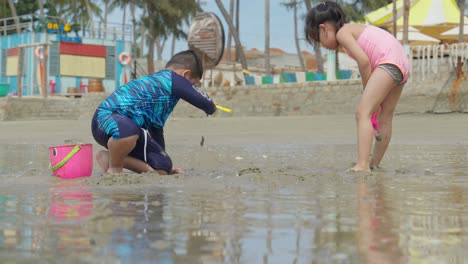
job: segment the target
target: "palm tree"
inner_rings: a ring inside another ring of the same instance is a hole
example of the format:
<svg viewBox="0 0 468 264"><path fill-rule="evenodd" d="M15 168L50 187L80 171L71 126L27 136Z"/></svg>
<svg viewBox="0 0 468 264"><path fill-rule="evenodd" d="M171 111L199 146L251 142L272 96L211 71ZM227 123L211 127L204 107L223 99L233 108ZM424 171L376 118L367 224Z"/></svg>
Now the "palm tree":
<svg viewBox="0 0 468 264"><path fill-rule="evenodd" d="M298 4L297 0L292 0L292 1L281 4L283 5L288 9L293 9L294 27L295 42L297 54L299 59L300 65L300 66L305 73L306 69L303 56L300 47L298 31L297 14L297 8Z"/></svg>
<svg viewBox="0 0 468 264"><path fill-rule="evenodd" d="M125 36L126 28L125 30L126 25L127 7L131 7L135 5L136 4L135 1L127 0L114 0L115 6L121 8L119 9L123 10L122 19L122 32L121 30L122 36L122 40L125 40ZM133 20L135 15L133 10L133 18L132 16Z"/></svg>
<svg viewBox="0 0 468 264"><path fill-rule="evenodd" d="M79 0L75 1L57 0L53 0L47 2L48 8L54 8L54 3L62 7L65 7L62 12L56 14L62 17L70 17L70 20L76 25L81 25L82 32L84 37L86 29L89 25L90 35L94 37L95 31L94 18L96 17L101 18L102 11L98 3L92 2L89 0Z"/></svg>
<svg viewBox="0 0 468 264"><path fill-rule="evenodd" d="M84 0L84 3L86 7L87 12L89 19L90 20L88 20L90 24L91 36L94 37L95 35L95 28L93 18L93 9L92 11L90 0ZM100 11L100 8L99 9Z"/></svg>
<svg viewBox="0 0 468 264"><path fill-rule="evenodd" d="M317 72L320 73L324 73L324 66L322 54L321 49L319 45L314 45L314 51L316 59L317 68ZM307 13L312 7L311 0L304 0L304 3L306 7Z"/></svg>
<svg viewBox="0 0 468 264"><path fill-rule="evenodd" d="M148 72L154 72L154 49L157 45L158 58L162 60L162 54L166 41L171 33L179 31L183 23L188 23L188 19L198 11L201 10L199 4L194 0L162 0L156 1L146 0L145 4L148 14L143 20L144 23L148 30Z"/></svg>
<svg viewBox="0 0 468 264"><path fill-rule="evenodd" d="M103 0L104 5L103 22L103 38L105 38L107 37L107 33L108 15L114 10L116 6L115 1L111 0Z"/></svg>
<svg viewBox="0 0 468 264"><path fill-rule="evenodd" d="M228 35L227 48L225 52L226 52L226 59L229 63L231 60L231 52L232 38L233 38L231 33L229 29ZM230 0L230 16L231 20L233 20L234 10L234 0Z"/></svg>
<svg viewBox="0 0 468 264"><path fill-rule="evenodd" d="M21 33L19 22L19 19L17 15L16 8L13 2L13 0L8 0L9 5L10 9L11 12L15 22L16 28L16 30L17 34Z"/></svg>
<svg viewBox="0 0 468 264"><path fill-rule="evenodd" d="M137 50L137 25L140 23L137 23L136 16L136 10L137 8L141 8L143 5L142 1L140 0L138 1L130 1L130 12L132 19L132 54L136 55L138 53Z"/></svg>
<svg viewBox="0 0 468 264"><path fill-rule="evenodd" d="M235 40L238 53L236 57L237 58L239 58L243 69L248 69L248 67L246 59L243 51L242 46L240 39L239 34L232 21L221 0L215 0L217 5L226 21L228 25L229 29L233 36Z"/></svg>

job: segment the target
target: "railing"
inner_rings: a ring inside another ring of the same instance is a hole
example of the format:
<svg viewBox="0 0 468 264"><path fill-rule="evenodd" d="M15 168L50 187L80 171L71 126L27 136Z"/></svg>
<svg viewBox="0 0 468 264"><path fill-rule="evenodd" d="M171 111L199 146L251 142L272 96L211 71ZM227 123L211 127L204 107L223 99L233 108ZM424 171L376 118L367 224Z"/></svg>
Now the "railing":
<svg viewBox="0 0 468 264"><path fill-rule="evenodd" d="M20 33L37 31L36 32L48 31L47 30L48 23L59 23L66 24L65 20L59 17L45 16L41 23L41 19L35 15L29 14L31 15L24 15L16 17L20 23L16 23L16 19L13 17L0 19L0 35L16 34L18 26ZM131 25L119 23L111 23L113 22L104 23L100 21L95 21L93 29L88 23L84 28L79 25L77 29L72 29L84 37L91 37L110 40L131 40L133 36Z"/></svg>
<svg viewBox="0 0 468 264"><path fill-rule="evenodd" d="M138 63L136 59L134 59L133 62L133 67L131 75L132 80L136 79L145 75L147 75L147 73L143 67Z"/></svg>

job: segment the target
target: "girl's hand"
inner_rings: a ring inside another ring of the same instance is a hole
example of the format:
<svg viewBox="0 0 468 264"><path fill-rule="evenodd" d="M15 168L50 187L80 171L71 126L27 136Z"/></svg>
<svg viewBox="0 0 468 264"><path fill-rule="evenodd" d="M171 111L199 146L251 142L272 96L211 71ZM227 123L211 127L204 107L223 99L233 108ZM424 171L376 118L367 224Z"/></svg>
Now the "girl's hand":
<svg viewBox="0 0 468 264"><path fill-rule="evenodd" d="M173 168L171 172L171 174L181 174L185 172L180 168Z"/></svg>

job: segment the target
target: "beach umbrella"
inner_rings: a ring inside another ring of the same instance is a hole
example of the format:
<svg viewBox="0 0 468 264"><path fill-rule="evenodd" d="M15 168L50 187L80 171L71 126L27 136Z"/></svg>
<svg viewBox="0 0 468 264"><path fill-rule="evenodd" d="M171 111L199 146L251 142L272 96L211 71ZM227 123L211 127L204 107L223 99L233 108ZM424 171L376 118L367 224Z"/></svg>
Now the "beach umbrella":
<svg viewBox="0 0 468 264"><path fill-rule="evenodd" d="M455 1L453 0L419 0L412 5L410 9L409 20L409 25L418 28L421 33L437 38L441 33L450 29L459 24L460 18L460 11ZM397 21L397 25L403 25L403 19L401 16Z"/></svg>
<svg viewBox="0 0 468 264"><path fill-rule="evenodd" d="M408 39L410 46L431 45L435 45L440 43L440 40L424 34L414 27L410 26L408 30ZM404 40L403 39L403 30L401 30L397 32L397 39L400 41Z"/></svg>
<svg viewBox="0 0 468 264"><path fill-rule="evenodd" d="M410 3L409 25L419 29L421 33L428 35L437 39L441 33L450 29L459 24L460 16L460 12L455 0L415 0ZM374 25L379 26L391 27L393 17L392 8L392 4L389 5L370 13L365 17L368 22ZM403 1L397 1L397 26L400 27L403 25Z"/></svg>
<svg viewBox="0 0 468 264"><path fill-rule="evenodd" d="M387 23L392 22L393 14L393 3L389 4L369 13L368 14L364 16L365 20L370 24L379 26ZM399 17L402 15L403 7L403 0L397 0L396 4L397 12L397 17Z"/></svg>
<svg viewBox="0 0 468 264"><path fill-rule="evenodd" d="M458 40L460 29L460 28L461 27L457 26L453 28L440 34L440 35L439 39L448 40ZM463 34L464 41L468 41L468 24L465 24L463 29L464 35Z"/></svg>

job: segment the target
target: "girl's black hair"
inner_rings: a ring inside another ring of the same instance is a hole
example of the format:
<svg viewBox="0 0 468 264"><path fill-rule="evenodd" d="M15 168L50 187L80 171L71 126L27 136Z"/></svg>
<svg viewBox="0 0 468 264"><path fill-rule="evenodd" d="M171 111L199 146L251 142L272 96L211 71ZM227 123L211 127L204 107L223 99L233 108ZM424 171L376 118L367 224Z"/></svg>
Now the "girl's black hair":
<svg viewBox="0 0 468 264"><path fill-rule="evenodd" d="M341 8L336 2L332 1L325 1L318 4L309 11L306 17L305 24L305 36L308 43L315 45L319 45L319 25L327 22L331 22L335 24L337 31L347 22L347 18L345 14Z"/></svg>

